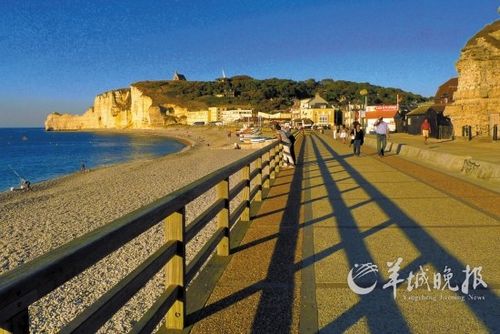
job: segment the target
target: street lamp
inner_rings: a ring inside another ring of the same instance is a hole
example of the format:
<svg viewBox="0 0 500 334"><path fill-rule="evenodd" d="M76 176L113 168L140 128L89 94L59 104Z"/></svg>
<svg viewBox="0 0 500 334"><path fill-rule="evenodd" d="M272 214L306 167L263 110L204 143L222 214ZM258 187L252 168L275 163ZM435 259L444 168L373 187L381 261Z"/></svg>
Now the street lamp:
<svg viewBox="0 0 500 334"><path fill-rule="evenodd" d="M365 126L365 122L367 106L367 97L368 93L367 89L363 89L360 91L360 95L364 96L364 110L365 116L361 118L360 117L363 128Z"/></svg>

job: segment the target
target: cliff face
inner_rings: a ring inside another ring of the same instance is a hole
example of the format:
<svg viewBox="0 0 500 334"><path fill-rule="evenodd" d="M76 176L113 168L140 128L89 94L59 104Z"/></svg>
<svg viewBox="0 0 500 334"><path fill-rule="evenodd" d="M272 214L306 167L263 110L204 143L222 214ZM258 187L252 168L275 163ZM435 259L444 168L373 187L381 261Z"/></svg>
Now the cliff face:
<svg viewBox="0 0 500 334"><path fill-rule="evenodd" d="M494 124L500 125L500 19L487 26L473 37L462 50L456 67L459 74L457 90L454 95L454 103L445 109L445 114L451 118L456 136L461 136L462 126L471 124L474 135L488 135Z"/></svg>
<svg viewBox="0 0 500 334"><path fill-rule="evenodd" d="M119 129L128 127L131 119L130 105L131 105L130 89L122 89L108 92L97 96L94 100L94 106L90 108L82 115L74 115L66 114L62 115L54 113L49 115L46 120L45 125L46 130L73 130L88 129L115 128Z"/></svg>
<svg viewBox="0 0 500 334"><path fill-rule="evenodd" d="M82 115L59 114L55 113L48 115L45 124L46 130L70 130L93 129L116 129L135 128L139 129L163 126L177 122L177 117L187 114L187 109L168 104L156 105L153 98L145 94L137 87L131 86L131 88L111 91L98 95L94 100L94 105L90 108Z"/></svg>

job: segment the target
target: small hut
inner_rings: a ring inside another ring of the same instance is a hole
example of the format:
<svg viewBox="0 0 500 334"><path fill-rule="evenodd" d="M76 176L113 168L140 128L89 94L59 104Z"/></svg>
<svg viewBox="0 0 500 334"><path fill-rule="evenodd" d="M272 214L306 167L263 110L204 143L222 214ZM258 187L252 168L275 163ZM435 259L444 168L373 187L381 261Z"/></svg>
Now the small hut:
<svg viewBox="0 0 500 334"><path fill-rule="evenodd" d="M427 118L431 126L431 130L430 137L441 139L447 139L451 138L453 133L451 123L449 118L444 116L443 113L445 105L427 103L420 106L406 114L407 122L407 132L410 134L421 134L421 126L425 118Z"/></svg>

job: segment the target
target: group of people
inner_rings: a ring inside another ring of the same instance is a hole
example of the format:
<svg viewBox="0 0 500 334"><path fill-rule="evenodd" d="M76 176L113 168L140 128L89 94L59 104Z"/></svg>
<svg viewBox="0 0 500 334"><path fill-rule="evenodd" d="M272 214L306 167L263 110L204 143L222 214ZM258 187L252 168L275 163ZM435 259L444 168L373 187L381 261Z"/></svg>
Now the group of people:
<svg viewBox="0 0 500 334"><path fill-rule="evenodd" d="M349 147L353 146L353 152L355 156L360 156L361 147L364 142L364 138L365 134L359 122L355 121L350 129L347 126L343 125L338 129L335 126L333 129L333 137L336 141L338 137L345 144L349 143Z"/></svg>
<svg viewBox="0 0 500 334"><path fill-rule="evenodd" d="M343 125L339 128L333 126L333 136L334 140L340 139L344 144L347 144L349 139L349 147L353 146L353 151L354 155L359 157L361 152L361 146L363 145L365 133L361 127L359 122L355 121L350 129L347 126ZM288 129L282 129L278 123L275 127L277 132L277 136L284 146L284 156L287 166L293 168L295 165L294 141L294 137ZM389 136L389 124L383 120L383 117L379 117L374 124L377 146L377 155L383 158ZM431 126L427 117L421 125L422 134L426 145L431 130Z"/></svg>

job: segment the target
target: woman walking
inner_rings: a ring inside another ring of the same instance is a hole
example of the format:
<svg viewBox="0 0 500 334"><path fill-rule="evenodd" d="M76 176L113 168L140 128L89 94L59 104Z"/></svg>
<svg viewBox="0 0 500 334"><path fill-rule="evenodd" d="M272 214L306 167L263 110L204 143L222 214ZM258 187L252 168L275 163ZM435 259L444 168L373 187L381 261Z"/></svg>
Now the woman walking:
<svg viewBox="0 0 500 334"><path fill-rule="evenodd" d="M353 139L353 147L354 155L355 155L359 157L360 155L360 149L364 142L364 132L361 128L360 124L356 123L354 128L351 132L351 134L354 138Z"/></svg>

